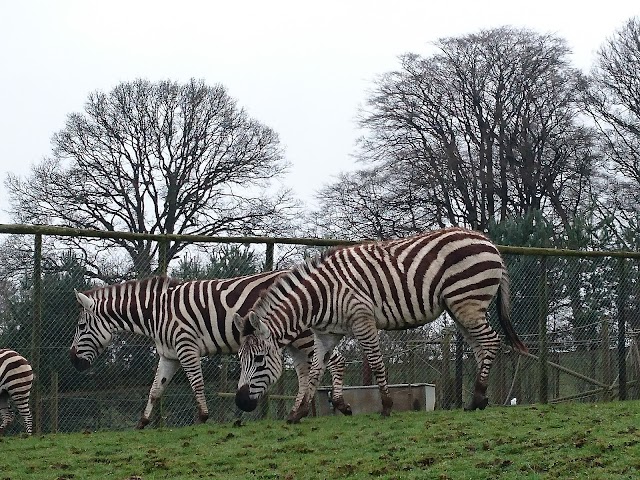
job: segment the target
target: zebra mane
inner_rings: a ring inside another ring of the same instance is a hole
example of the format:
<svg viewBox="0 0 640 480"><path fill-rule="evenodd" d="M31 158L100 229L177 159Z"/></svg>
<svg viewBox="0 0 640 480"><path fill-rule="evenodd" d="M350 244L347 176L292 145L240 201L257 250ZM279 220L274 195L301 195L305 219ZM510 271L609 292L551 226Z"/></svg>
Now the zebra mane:
<svg viewBox="0 0 640 480"><path fill-rule="evenodd" d="M155 283L155 289L159 289L164 287L169 288L177 286L181 283L179 280L169 276L162 275L160 276L154 276L141 279L135 279L109 285L97 287L91 289L84 292L83 293L88 296L94 296L100 293L106 293L110 291L117 290L128 287L129 286L138 285L142 288L146 287L147 284L151 283Z"/></svg>
<svg viewBox="0 0 640 480"><path fill-rule="evenodd" d="M304 278L324 263L327 257L344 247L342 246L332 247L313 257L306 259L278 278L261 296L257 301L253 308L254 312L261 316L267 314L272 307L279 303L278 292L289 290L293 285L294 278ZM246 320L243 333L246 335L253 333L255 328Z"/></svg>

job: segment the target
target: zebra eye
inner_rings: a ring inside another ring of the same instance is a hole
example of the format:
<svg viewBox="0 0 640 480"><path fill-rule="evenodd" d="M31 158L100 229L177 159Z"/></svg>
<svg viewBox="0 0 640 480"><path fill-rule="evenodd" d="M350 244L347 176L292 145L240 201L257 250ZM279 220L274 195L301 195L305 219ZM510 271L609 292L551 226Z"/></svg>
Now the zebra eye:
<svg viewBox="0 0 640 480"><path fill-rule="evenodd" d="M264 359L264 355L257 355L254 357L254 361L257 363L263 363Z"/></svg>
<svg viewBox="0 0 640 480"><path fill-rule="evenodd" d="M78 323L78 328L80 331L84 331L85 330L87 325L85 321L82 321Z"/></svg>

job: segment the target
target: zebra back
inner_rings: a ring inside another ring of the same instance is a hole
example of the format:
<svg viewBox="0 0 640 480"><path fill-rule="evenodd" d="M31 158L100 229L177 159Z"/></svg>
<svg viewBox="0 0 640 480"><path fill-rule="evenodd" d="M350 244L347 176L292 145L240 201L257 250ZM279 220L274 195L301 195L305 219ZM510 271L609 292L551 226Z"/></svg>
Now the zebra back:
<svg viewBox="0 0 640 480"><path fill-rule="evenodd" d="M501 291L500 314L501 324L510 343L519 349L526 349L515 333L509 321L508 279L502 258L496 246L482 233L456 227L452 227L406 238L334 248L315 258L301 264L277 280L253 308L259 319L268 319L267 324L278 341L293 332L312 327L321 330L342 325L345 333L349 327L344 323L361 312L375 317L377 327L386 330L410 328L434 320L446 309L456 316L471 308L480 310L473 315L483 314L496 293ZM245 334L251 334L256 328L250 322L244 322Z"/></svg>
<svg viewBox="0 0 640 480"><path fill-rule="evenodd" d="M234 324L233 319L236 314L243 316L247 314L265 290L273 284L283 273L282 271L272 271L228 279L200 280L186 281L171 287L167 296L167 314L171 321L179 323L183 328L175 330L177 336L190 336L201 345L202 354L233 353L239 351L240 333ZM171 342L178 342L178 337Z"/></svg>
<svg viewBox="0 0 640 480"><path fill-rule="evenodd" d="M34 377L31 365L25 358L15 351L8 349L0 349L0 392L9 392L10 394L29 392Z"/></svg>

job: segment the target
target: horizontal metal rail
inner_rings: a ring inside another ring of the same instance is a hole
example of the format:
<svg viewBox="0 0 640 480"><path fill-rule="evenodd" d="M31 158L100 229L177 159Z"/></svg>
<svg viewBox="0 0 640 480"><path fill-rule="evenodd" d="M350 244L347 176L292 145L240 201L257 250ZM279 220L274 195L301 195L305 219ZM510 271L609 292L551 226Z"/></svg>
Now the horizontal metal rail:
<svg viewBox="0 0 640 480"><path fill-rule="evenodd" d="M249 243L272 244L291 244L313 246L337 246L357 243L356 241L313 238L272 237L258 236L221 236L174 234L158 234L131 232L108 231L87 229L79 229L64 227L46 226L40 225L0 224L0 233L13 234L37 234L53 236L81 237L138 240L175 241L211 243Z"/></svg>
<svg viewBox="0 0 640 480"><path fill-rule="evenodd" d="M260 236L222 236L175 234L158 234L135 232L107 231L90 229L80 229L65 227L41 225L7 224L0 224L0 234L36 234L56 236L82 237L139 240L174 241L213 243L246 243L269 244L292 244L310 246L332 246L349 245L372 241L368 238L359 241L321 238L272 237ZM552 248L526 247L498 245L499 250L505 254L515 254L535 256L592 257L625 258L640 259L640 252L624 251L593 251Z"/></svg>

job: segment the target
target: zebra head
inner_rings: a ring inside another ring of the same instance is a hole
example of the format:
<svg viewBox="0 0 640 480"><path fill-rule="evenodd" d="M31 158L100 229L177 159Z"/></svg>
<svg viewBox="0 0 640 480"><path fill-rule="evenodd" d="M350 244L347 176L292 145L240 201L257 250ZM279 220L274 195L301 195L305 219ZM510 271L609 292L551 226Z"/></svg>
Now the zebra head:
<svg viewBox="0 0 640 480"><path fill-rule="evenodd" d="M82 308L76 328L72 345L69 352L70 361L78 371L83 371L89 368L97 356L103 352L111 340L112 336L109 326L96 315L95 304L95 300L82 293L76 291L76 297Z"/></svg>
<svg viewBox="0 0 640 480"><path fill-rule="evenodd" d="M283 370L282 349L274 340L270 331L265 324L254 312L250 311L247 320L238 315L234 315L234 321L241 335L240 348L238 352L240 361L241 371L235 403L241 410L252 411L256 408L258 401L266 392L270 385L274 383L280 376Z"/></svg>

